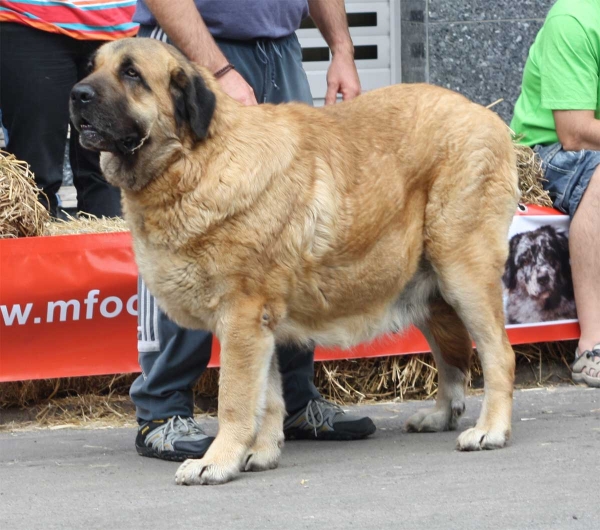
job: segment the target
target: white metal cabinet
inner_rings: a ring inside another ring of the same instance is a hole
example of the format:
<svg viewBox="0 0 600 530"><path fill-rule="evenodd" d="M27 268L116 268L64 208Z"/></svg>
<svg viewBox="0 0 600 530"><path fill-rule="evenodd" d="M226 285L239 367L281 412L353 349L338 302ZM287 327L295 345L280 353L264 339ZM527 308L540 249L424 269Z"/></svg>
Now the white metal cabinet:
<svg viewBox="0 0 600 530"><path fill-rule="evenodd" d="M355 56L362 87L364 91L400 82L400 0L346 0L346 8L350 31L355 47ZM311 21L306 21L297 33L303 49L303 65L307 73L315 105L323 105L327 87L326 74L331 55L326 43Z"/></svg>

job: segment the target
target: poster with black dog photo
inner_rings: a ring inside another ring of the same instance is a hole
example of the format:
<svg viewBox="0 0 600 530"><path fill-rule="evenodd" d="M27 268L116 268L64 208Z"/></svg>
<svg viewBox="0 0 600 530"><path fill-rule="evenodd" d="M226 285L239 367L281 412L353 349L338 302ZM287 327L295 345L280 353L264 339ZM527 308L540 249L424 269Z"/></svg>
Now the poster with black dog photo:
<svg viewBox="0 0 600 530"><path fill-rule="evenodd" d="M507 328L537 323L576 322L576 313L569 255L568 239L569 217L561 215L549 215L531 216L515 216L509 232L509 255L503 277L504 291L504 304Z"/></svg>

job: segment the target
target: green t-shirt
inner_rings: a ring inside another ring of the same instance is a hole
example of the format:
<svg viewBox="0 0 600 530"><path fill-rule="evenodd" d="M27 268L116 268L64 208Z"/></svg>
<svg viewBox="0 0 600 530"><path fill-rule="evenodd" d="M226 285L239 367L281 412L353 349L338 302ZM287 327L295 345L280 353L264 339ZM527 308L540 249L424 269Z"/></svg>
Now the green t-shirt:
<svg viewBox="0 0 600 530"><path fill-rule="evenodd" d="M596 118L600 118L600 0L558 0L550 11L529 52L523 75L522 92L516 104L511 128L518 135L523 135L521 143L531 146L539 144L545 145L558 142L552 110L596 110Z"/></svg>

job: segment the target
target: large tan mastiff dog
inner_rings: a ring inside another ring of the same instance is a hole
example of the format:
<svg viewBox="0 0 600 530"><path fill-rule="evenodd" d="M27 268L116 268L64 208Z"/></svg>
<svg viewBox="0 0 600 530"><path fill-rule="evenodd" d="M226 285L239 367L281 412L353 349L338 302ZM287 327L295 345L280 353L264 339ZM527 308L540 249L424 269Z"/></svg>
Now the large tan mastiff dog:
<svg viewBox="0 0 600 530"><path fill-rule="evenodd" d="M421 411L407 421L409 432L453 430L463 410L473 337L481 359L485 381L485 397L478 423L458 436L459 450L495 449L505 445L510 432L515 357L504 330L501 279L508 252L507 232L519 198L515 159L508 129L495 114L448 90L426 85L399 85L373 91L350 102L319 109L300 104L242 106L223 93L211 73L190 63L174 48L151 39L128 39L104 45L92 61L92 73L72 89L71 115L84 147L101 151L101 166L108 181L122 189L125 216L132 232L137 263L147 285L167 314L183 327L213 330L222 345L219 403L219 433L203 460L186 460L175 474L179 484L221 484L234 478L242 470L265 470L277 467L283 442L284 407L274 350L277 342L295 341L347 347L416 324L429 341L439 372L439 391L435 408Z"/></svg>

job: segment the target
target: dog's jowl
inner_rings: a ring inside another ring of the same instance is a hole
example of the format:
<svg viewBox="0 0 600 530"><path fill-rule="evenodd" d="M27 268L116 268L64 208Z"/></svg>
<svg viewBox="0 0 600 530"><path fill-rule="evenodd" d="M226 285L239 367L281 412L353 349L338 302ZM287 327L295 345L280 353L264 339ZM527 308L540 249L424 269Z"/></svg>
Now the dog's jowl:
<svg viewBox="0 0 600 530"><path fill-rule="evenodd" d="M122 189L124 212L133 236L137 265L148 287L169 316L183 327L213 330L222 346L219 400L219 434L203 459L184 462L175 476L180 484L218 484L233 479L242 469L258 471L276 467L280 457L284 413L279 373L273 353L277 343L310 341L345 347L416 324L428 339L439 371L439 389L436 406L408 418L407 429L414 432L454 430L462 413L473 339L481 357L485 381L485 397L478 423L458 436L458 449L469 451L504 447L510 432L515 357L505 333L501 281L508 252L507 234L518 200L516 162L508 129L495 114L450 91L427 85L397 85L367 93L352 101L318 109L301 104L242 106L224 94L211 74L187 61L176 49L152 39L135 39L106 44L97 53L92 74L73 89L72 117L86 147L101 151L101 166L108 181Z"/></svg>

